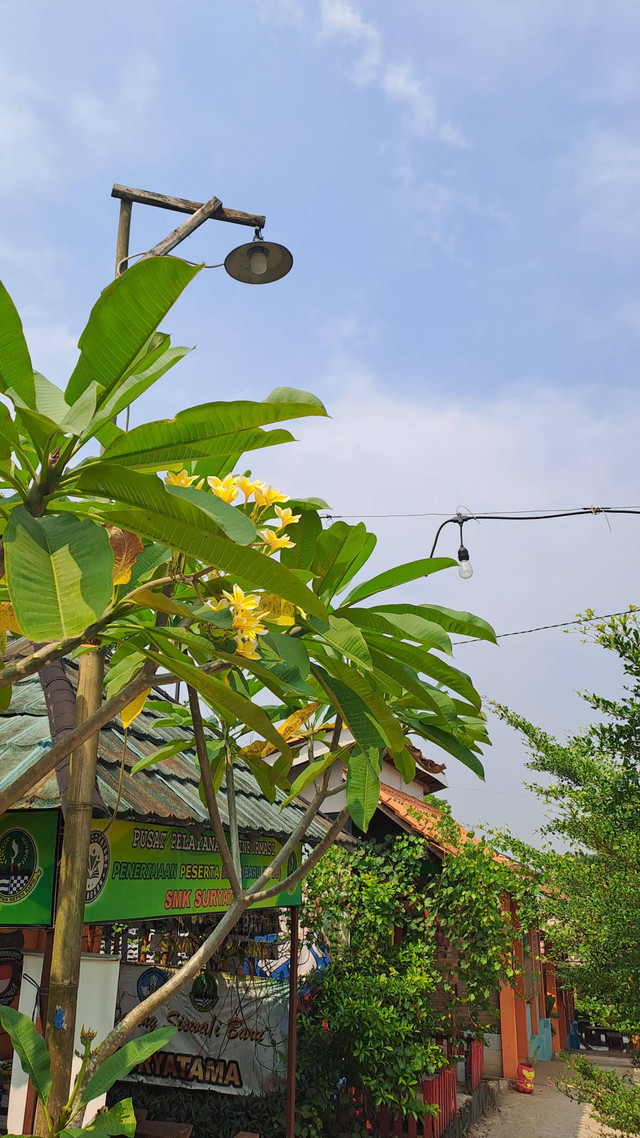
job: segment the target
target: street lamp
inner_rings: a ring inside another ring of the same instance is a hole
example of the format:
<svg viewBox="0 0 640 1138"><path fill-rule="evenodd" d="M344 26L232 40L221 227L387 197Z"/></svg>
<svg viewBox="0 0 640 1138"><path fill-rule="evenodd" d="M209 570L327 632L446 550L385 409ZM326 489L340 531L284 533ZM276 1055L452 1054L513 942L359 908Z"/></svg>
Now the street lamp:
<svg viewBox="0 0 640 1138"><path fill-rule="evenodd" d="M116 251L116 276L122 275L132 257L129 248L130 228L133 202L188 214L188 218L154 247L140 256L144 258L166 255L207 220L216 220L254 227L254 241L231 250L223 263L228 274L242 283L265 284L280 279L290 271L294 260L288 249L280 244L263 241L262 230L266 222L266 217L225 208L216 196L203 203L155 193L115 184L111 195L121 201Z"/></svg>

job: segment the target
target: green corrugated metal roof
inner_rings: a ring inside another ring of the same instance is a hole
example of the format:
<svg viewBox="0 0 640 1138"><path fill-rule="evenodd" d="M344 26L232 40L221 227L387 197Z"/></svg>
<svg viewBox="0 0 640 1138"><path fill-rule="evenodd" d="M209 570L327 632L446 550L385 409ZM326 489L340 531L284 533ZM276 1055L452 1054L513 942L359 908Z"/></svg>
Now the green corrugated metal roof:
<svg viewBox="0 0 640 1138"><path fill-rule="evenodd" d="M208 823L208 815L198 793L198 780L194 752L189 750L131 777L130 771L133 764L166 742L189 737L179 728L157 728L159 713L145 709L129 728L118 817L122 819L173 824ZM9 711L0 718L0 792L9 786L18 773L28 769L50 745L49 723L42 689L37 675L21 681L14 686ZM276 803L269 804L245 764L240 761L234 766L239 828L246 833L258 833L283 838L290 834L300 818L303 807L294 803L280 809L284 794L277 792ZM124 739L122 723L117 718L100 731L97 788L109 816L115 807ZM14 805L14 809L49 809L61 806L57 777L52 774L33 788L27 796ZM316 818L307 831L308 840L318 841L326 834L327 822ZM228 825L226 796L223 788L217 796L223 823ZM67 667L71 679L78 669L71 662Z"/></svg>

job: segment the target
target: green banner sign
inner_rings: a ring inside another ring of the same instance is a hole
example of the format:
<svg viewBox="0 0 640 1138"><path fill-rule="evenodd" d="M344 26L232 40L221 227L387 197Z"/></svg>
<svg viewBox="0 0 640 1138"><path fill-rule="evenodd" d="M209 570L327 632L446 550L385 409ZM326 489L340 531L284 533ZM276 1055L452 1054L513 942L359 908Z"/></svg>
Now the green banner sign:
<svg viewBox="0 0 640 1138"><path fill-rule="evenodd" d="M24 812L15 811L0 818L0 925L19 926L50 926L52 922L52 908L55 872L55 861L58 827L58 811Z"/></svg>
<svg viewBox="0 0 640 1138"><path fill-rule="evenodd" d="M204 828L188 828L94 819L91 837L85 916L87 923L104 923L191 914L198 915L225 910L232 904L233 896L213 834ZM282 846L275 839L261 836L243 836L240 841L243 884L249 885L258 878ZM301 884L293 888L263 903L258 907L278 907L301 904ZM300 865L300 846L282 867L281 880Z"/></svg>

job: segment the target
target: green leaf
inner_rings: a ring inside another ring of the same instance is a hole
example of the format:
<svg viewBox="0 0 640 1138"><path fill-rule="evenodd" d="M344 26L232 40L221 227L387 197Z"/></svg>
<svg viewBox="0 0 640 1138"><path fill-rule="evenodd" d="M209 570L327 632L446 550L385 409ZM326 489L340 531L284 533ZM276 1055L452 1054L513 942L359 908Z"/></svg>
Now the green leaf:
<svg viewBox="0 0 640 1138"><path fill-rule="evenodd" d="M374 748L364 750L354 747L347 766L346 791L346 799L351 817L358 828L366 833L370 821L374 814L379 800L380 790L380 779L375 767L372 762L370 756L372 752L377 766L378 755Z"/></svg>
<svg viewBox="0 0 640 1138"><path fill-rule="evenodd" d="M300 519L290 531L296 543L293 548L281 550L280 557L281 563L292 569L309 569L316 551L316 545L322 530L322 522L316 510L306 510L301 513ZM288 502L294 513L298 512L295 503Z"/></svg>
<svg viewBox="0 0 640 1138"><path fill-rule="evenodd" d="M160 747L150 755L139 760L132 767L130 773L134 775L143 770L156 765L164 760L169 759L190 749L195 745L195 738L177 740L167 743Z"/></svg>
<svg viewBox="0 0 640 1138"><path fill-rule="evenodd" d="M115 695L140 673L145 663L145 658L142 652L135 650L135 646L132 642L131 646L124 645L112 659L111 664L107 673L105 683L107 698L111 698Z"/></svg>
<svg viewBox="0 0 640 1138"><path fill-rule="evenodd" d="M450 656L452 653L451 641L439 624L428 620L418 613L412 610L412 606L376 606L375 610L403 633L408 639L417 641L428 647L434 647Z"/></svg>
<svg viewBox="0 0 640 1138"><path fill-rule="evenodd" d="M131 591L139 585L148 581L152 584L151 579L161 565L167 564L171 557L171 547L152 542L145 546L143 552L138 555L132 568L131 577L125 588L127 592Z"/></svg>
<svg viewBox="0 0 640 1138"><path fill-rule="evenodd" d="M112 598L112 573L114 559L106 530L89 519L79 519L70 514L49 515L39 519L33 518L26 508L19 506L12 511L4 536L7 582L17 621L25 636L36 641L55 641L76 635L104 613Z"/></svg>
<svg viewBox="0 0 640 1138"><path fill-rule="evenodd" d="M256 528L250 518L239 509L227 503L216 495L191 487L182 487L166 485L167 491L180 497L196 506L205 513L233 540L241 545L248 545L257 539L257 533Z"/></svg>
<svg viewBox="0 0 640 1138"><path fill-rule="evenodd" d="M330 674L350 689L367 708L371 716L386 738L387 744L393 755L405 749L406 741L401 724L383 700L373 689L367 679L355 668L334 657L326 655L321 662ZM361 741L348 719L346 719L355 737Z"/></svg>
<svg viewBox="0 0 640 1138"><path fill-rule="evenodd" d="M295 780L291 785L290 792L281 805L282 809L291 802L312 782L321 775L336 762L344 762L349 756L349 748L342 748L337 751L328 753L310 763Z"/></svg>
<svg viewBox="0 0 640 1138"><path fill-rule="evenodd" d="M4 285L0 282L0 391L5 394L15 393L28 407L35 407L35 391L32 365L19 315L11 298Z"/></svg>
<svg viewBox="0 0 640 1138"><path fill-rule="evenodd" d="M398 698L402 699L409 693L420 701L421 709L433 708L444 722L454 725L457 720L456 708L452 699L447 693L427 684L419 678L416 672L407 665L372 647L371 654L374 667L374 675L379 679L381 674L391 680L395 685Z"/></svg>
<svg viewBox="0 0 640 1138"><path fill-rule="evenodd" d="M271 743L288 759L292 758L288 745L277 731L266 713L256 704L238 693L214 676L205 674L188 662L186 657L171 658L171 670L179 679L195 688L207 704L215 710L220 710L229 715ZM148 649L144 653L159 664L166 664L165 657Z"/></svg>
<svg viewBox="0 0 640 1138"><path fill-rule="evenodd" d="M396 566L357 586L342 603L346 606L367 598L379 592L404 584L450 567L455 567L458 563L450 558L440 557L422 559Z"/></svg>
<svg viewBox="0 0 640 1138"><path fill-rule="evenodd" d="M37 1032L30 1018L10 1007L0 1005L0 1024L10 1037L13 1047L19 1058L24 1073L30 1078L39 1099L46 1105L51 1089L51 1077L49 1057L44 1039Z"/></svg>
<svg viewBox="0 0 640 1138"><path fill-rule="evenodd" d="M187 461L239 454L275 442L293 441L288 431L265 432L260 429L264 425L309 415L327 415L323 405L312 397L307 401L293 398L308 395L303 392L291 392L292 399L288 402L268 400L261 402L240 401L208 403L179 412L172 420L162 420L141 425L115 440L106 450L105 459L130 467L147 470L164 470L170 465Z"/></svg>
<svg viewBox="0 0 640 1138"><path fill-rule="evenodd" d="M407 664L419 673L423 673L435 679L437 683L447 687L459 694L476 708L481 707L481 698L475 689L469 676L465 673L438 658L423 648L372 633L368 637L370 643L381 651Z"/></svg>
<svg viewBox="0 0 640 1138"><path fill-rule="evenodd" d="M388 743L367 704L353 689L351 685L332 675L325 668L315 663L311 668L313 673L329 697L329 701L337 710L357 741L364 747L370 746L378 749L387 747ZM329 664L328 657L323 663Z"/></svg>
<svg viewBox="0 0 640 1138"><path fill-rule="evenodd" d="M132 266L107 286L92 309L88 322L79 339L80 356L65 391L67 402L73 404L93 381L97 381L106 395L131 371L141 350L186 286L200 271L201 266L192 267L175 257L152 257Z"/></svg>
<svg viewBox="0 0 640 1138"><path fill-rule="evenodd" d="M330 615L328 629L326 623L310 618L308 622L322 639L359 665L367 670L371 670L372 666L371 657L366 641L358 629L348 620Z"/></svg>
<svg viewBox="0 0 640 1138"><path fill-rule="evenodd" d="M467 636L474 637L496 643L496 635L492 626L481 618L464 611L453 610L440 606L426 604L418 606L420 612L426 619L439 623L447 632Z"/></svg>
<svg viewBox="0 0 640 1138"><path fill-rule="evenodd" d="M313 586L315 592L324 597L330 597L340 590L341 584L348 575L352 566L360 557L364 549L368 548L368 533L363 522L351 527L342 521L337 521L323 531L318 539L315 556L310 566L316 577Z"/></svg>
<svg viewBox="0 0 640 1138"><path fill-rule="evenodd" d="M119 1102L107 1111L98 1115L86 1126L76 1133L80 1135L87 1133L95 1134L100 1133L112 1136L123 1135L127 1138L134 1138L135 1130L137 1124L131 1097Z"/></svg>
<svg viewBox="0 0 640 1138"><path fill-rule="evenodd" d="M159 478L122 469L114 465L99 463L82 469L77 479L76 490L83 494L95 494L106 499L117 499L116 505L105 505L104 513L109 520L144 537L179 550L222 570L236 580L248 581L251 585L281 597L325 620L327 612L316 596L299 581L295 574L274 560L251 548L239 546L225 537L212 534L210 517L190 502L169 492Z"/></svg>
<svg viewBox="0 0 640 1138"><path fill-rule="evenodd" d="M149 353L120 384L116 387L108 398L102 400L99 414L91 425L94 434L146 391L177 363L193 350L186 347L171 347L169 335L162 334L160 343L153 352ZM118 432L115 437L120 437Z"/></svg>
<svg viewBox="0 0 640 1138"><path fill-rule="evenodd" d="M126 1077L134 1067L143 1062L151 1055L171 1041L178 1029L174 1027L166 1027L154 1031L142 1037L131 1040L102 1063L83 1089L79 1105L85 1104L107 1092L115 1082Z"/></svg>

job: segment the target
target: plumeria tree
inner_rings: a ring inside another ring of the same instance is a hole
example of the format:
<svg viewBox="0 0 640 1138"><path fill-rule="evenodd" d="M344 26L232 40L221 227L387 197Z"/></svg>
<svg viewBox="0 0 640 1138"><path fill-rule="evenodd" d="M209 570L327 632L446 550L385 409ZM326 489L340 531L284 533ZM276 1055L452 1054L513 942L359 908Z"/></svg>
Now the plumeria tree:
<svg viewBox="0 0 640 1138"><path fill-rule="evenodd" d="M157 1006L196 975L247 908L297 883L329 848L348 817L365 830L377 803L383 758L388 755L408 782L416 771L411 736L443 749L482 776L481 747L488 742L481 702L470 678L451 664L451 631L494 641L492 628L476 616L429 604L389 603L388 590L456 565L450 558L419 559L367 578L365 568L377 541L362 523L321 525L321 499L300 499L267 485L245 468L245 453L292 440L282 421L327 414L320 401L305 391L279 387L262 401L211 402L123 431L113 420L186 355L157 326L199 269L169 256L145 259L104 289L79 340L80 356L64 392L34 371L18 315L6 290L0 290L0 521L5 574L0 589L0 618L5 628L26 638L32 647L7 661L0 674L0 695L7 710L13 683L39 672L48 698L53 745L0 796L4 811L69 755L73 754L69 792L80 800L94 780L99 729L120 712L129 723L155 689L178 682L187 685L187 705L158 701L168 720L187 727L197 754L201 787L234 900L212 935L169 981L122 1020L88 1058L76 1102L98 1067ZM259 880L243 887L233 783L235 762L245 761L268 799L280 788L288 801L313 784L298 826ZM75 1015L69 943L79 938L91 810L87 807L82 823L66 826L50 990ZM287 860L329 795L329 770L339 760L345 766L347 804L305 863L282 880ZM49 1117L60 1117L69 1092L69 1054L56 1055L56 1034L50 1023L46 1031L53 1062ZM75 721L61 714L62 659L73 652L80 658ZM216 797L224 777L229 805L229 836L223 829ZM297 777L292 764L303 747L310 761ZM161 748L150 761L160 761L189 743ZM351 732L348 746L341 746L343 725Z"/></svg>

